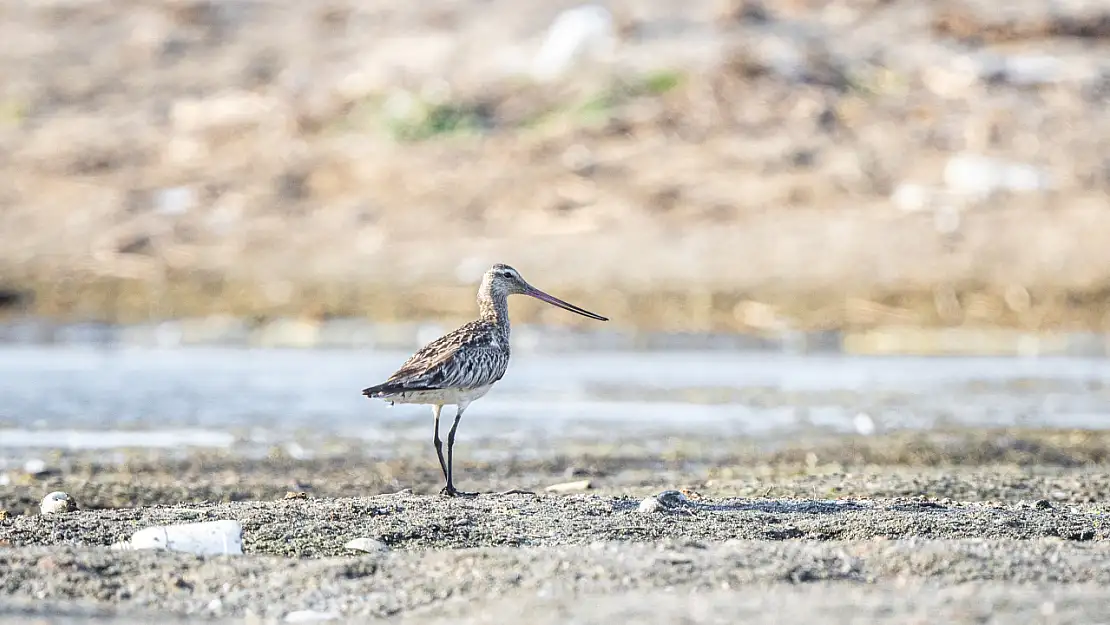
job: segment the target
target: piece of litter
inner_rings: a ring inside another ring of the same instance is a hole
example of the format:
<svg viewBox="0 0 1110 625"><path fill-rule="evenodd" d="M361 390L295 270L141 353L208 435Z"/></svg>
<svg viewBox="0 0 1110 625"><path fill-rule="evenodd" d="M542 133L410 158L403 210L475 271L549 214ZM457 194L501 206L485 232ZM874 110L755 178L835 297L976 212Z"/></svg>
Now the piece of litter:
<svg viewBox="0 0 1110 625"><path fill-rule="evenodd" d="M580 491L592 488L592 480L586 479L553 484L548 486L544 489L546 492L561 493Z"/></svg>
<svg viewBox="0 0 1110 625"><path fill-rule="evenodd" d="M128 542L114 544L110 548L123 550L132 549L149 549L185 552L200 555L242 555L242 528L239 522L232 520L221 520L208 522L149 527L135 533Z"/></svg>

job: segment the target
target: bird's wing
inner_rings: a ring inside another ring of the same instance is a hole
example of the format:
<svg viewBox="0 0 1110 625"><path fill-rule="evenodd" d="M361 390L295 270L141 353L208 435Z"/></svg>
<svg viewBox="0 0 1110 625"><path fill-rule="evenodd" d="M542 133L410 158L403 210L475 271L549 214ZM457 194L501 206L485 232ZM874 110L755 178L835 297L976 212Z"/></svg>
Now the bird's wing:
<svg viewBox="0 0 1110 625"><path fill-rule="evenodd" d="M396 391L410 391L449 388L471 388L494 383L502 377L507 369L508 355L490 341L488 332L478 326L465 326L458 330L437 339L415 353L382 385Z"/></svg>

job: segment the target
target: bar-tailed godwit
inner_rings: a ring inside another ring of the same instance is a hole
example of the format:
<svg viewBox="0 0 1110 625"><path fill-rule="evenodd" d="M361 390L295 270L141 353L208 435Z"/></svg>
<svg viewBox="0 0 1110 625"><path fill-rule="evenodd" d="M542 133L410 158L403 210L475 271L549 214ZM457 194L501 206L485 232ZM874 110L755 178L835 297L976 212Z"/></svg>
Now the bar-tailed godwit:
<svg viewBox="0 0 1110 625"><path fill-rule="evenodd" d="M558 299L528 284L515 269L503 264L496 264L484 274L477 296L479 312L478 318L435 340L420 349L383 383L365 389L361 392L369 398L381 399L394 403L432 405L434 428L433 442L446 483L440 494L451 496L471 496L475 494L458 491L453 482L453 448L456 431L463 413L471 403L487 394L491 387L505 375L510 359L510 324L507 302L508 295L523 294L593 319L604 321L608 319ZM440 414L444 405L455 405L457 409L447 440L447 455L445 461L439 431Z"/></svg>

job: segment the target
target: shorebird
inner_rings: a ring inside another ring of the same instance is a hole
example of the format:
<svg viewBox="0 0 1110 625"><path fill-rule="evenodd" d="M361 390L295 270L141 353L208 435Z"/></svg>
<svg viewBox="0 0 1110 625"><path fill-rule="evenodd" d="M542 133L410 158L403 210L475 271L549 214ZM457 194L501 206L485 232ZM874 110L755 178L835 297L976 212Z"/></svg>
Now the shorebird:
<svg viewBox="0 0 1110 625"><path fill-rule="evenodd" d="M505 264L494 264L484 275L477 294L479 318L431 342L416 352L383 383L363 389L362 394L370 398L386 400L391 403L432 405L434 424L433 442L446 483L440 494L451 497L477 495L457 490L453 481L453 447L457 428L463 414L471 403L487 394L491 388L506 373L510 358L510 324L507 301L508 295L523 294L592 319L608 321L606 317L590 312L543 292L527 283L515 269ZM444 405L456 405L456 413L447 440L447 455L445 461L439 431L440 415Z"/></svg>

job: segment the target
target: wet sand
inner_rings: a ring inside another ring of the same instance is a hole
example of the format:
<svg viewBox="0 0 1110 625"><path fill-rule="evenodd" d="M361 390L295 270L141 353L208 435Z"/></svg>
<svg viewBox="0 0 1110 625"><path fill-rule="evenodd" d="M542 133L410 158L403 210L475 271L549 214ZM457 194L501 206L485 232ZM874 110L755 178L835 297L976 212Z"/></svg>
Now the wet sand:
<svg viewBox="0 0 1110 625"><path fill-rule="evenodd" d="M11 512L0 524L0 622L17 622L31 614L50 623L78 622L93 615L114 623L181 618L280 623L291 611L310 610L363 622L376 617L414 623L603 623L615 618L684 623L777 622L816 618L829 623L998 622L1098 623L1110 594L1109 470L1097 451L1107 443L1102 433L958 431L847 438L785 445L772 452L747 451L739 442L710 456L706 442L691 436L686 451L661 458L634 443L608 454L567 439L510 462L459 459L459 487L486 492L528 487L539 494L484 495L471 499L442 499L434 458L404 446L393 460L343 449L311 459L247 458L210 451L175 460L153 453L118 465L79 452L51 460L57 470L0 487L0 505ZM177 553L110 550L106 547L150 525L234 518L243 525L244 555L205 558ZM696 498L687 505L646 514L637 509L641 498L674 488L687 488ZM78 512L42 517L34 508L40 495L59 488L71 493L82 507ZM361 537L380 540L388 549L370 554L345 550L346 541ZM572 480L591 480L590 490L551 494L544 486ZM284 499L286 490L304 492L303 498Z"/></svg>

